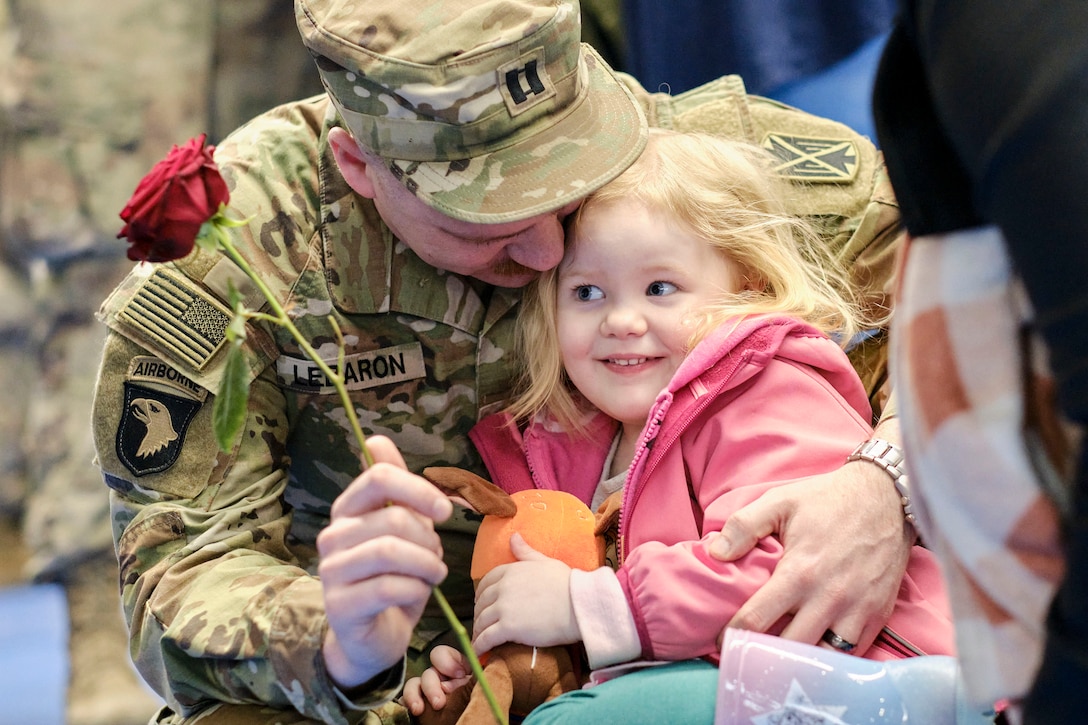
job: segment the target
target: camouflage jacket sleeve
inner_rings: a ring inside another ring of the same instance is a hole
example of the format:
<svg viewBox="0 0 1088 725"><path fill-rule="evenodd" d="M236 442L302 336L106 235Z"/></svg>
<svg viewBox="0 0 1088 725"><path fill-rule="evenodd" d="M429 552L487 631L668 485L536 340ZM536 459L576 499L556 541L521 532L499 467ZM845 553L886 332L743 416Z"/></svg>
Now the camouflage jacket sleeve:
<svg viewBox="0 0 1088 725"><path fill-rule="evenodd" d="M899 211L881 154L871 141L841 123L819 117L766 98L747 94L740 76L725 76L676 96L645 91L632 76L620 74L645 109L650 126L682 131L710 133L746 140L766 147L782 160L778 171L797 184L798 192L792 200L795 212L815 220L837 257L851 268L851 274L869 307L878 313L892 307L897 252L903 237ZM852 348L850 355L869 392L874 411L879 411L888 393L887 380L886 330L873 330L869 339Z"/></svg>
<svg viewBox="0 0 1088 725"><path fill-rule="evenodd" d="M245 428L229 453L219 451L211 430L212 402L222 373L224 330L230 315L221 294L231 273L218 256L198 251L178 265L138 266L104 303L101 315L110 329L96 392L94 426L97 461L110 488L114 536L119 559L122 592L137 668L175 711L187 716L214 702L259 703L297 711L323 722L344 723L362 719L364 709L392 698L401 682L404 668L395 668L369 695L349 704L335 688L323 666L322 643L327 626L320 583L289 537L292 516L283 496L289 481L287 448L289 424L286 398L271 364L276 354L270 332L251 325L246 350L251 380ZM310 234L299 231L312 222L317 173L313 158L270 159L259 149L226 165L224 173L245 213L263 218L256 236L299 235L295 252L309 258ZM296 161L290 195L268 193L246 171L272 161L282 169ZM282 112L268 121L280 135L316 136L321 123L302 112ZM293 226L283 221L283 204L294 203Z"/></svg>

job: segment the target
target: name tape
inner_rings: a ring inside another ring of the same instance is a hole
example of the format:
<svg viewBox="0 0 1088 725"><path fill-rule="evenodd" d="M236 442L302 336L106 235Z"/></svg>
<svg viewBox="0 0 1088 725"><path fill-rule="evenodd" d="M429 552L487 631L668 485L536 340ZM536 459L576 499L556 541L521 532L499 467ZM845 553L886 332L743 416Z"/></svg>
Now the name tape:
<svg viewBox="0 0 1088 725"><path fill-rule="evenodd" d="M345 356L343 374L347 390L360 390L425 377L425 367L421 343L416 342L372 351ZM332 383L316 363L311 360L289 356L282 356L276 360L276 373L281 384L296 391L324 393L332 393L335 389ZM339 373L336 360L326 361L333 371Z"/></svg>

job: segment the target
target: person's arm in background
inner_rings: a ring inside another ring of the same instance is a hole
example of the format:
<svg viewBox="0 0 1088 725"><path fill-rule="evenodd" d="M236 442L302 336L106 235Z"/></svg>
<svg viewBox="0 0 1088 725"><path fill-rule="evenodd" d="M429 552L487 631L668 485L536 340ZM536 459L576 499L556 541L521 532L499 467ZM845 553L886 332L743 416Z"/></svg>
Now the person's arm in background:
<svg viewBox="0 0 1088 725"><path fill-rule="evenodd" d="M928 1L905 4L903 29L896 41L917 53L915 61L924 71L924 92L940 125L938 142L947 150L920 163L913 150L921 143L913 119L889 114L885 121L905 142L893 168L905 219L916 237L985 224L997 224L1033 307L1037 327L1047 345L1061 412L1081 427L1088 423L1088 215L1084 215L1084 190L1088 185L1088 47L1084 42L1088 5L1082 2ZM1051 607L1043 662L1025 706L1025 723L1073 722L1083 716L1083 684L1088 678L1088 462L1082 445L1064 521L1065 576ZM966 219L954 213L965 206L971 213ZM940 193L951 183L954 197Z"/></svg>

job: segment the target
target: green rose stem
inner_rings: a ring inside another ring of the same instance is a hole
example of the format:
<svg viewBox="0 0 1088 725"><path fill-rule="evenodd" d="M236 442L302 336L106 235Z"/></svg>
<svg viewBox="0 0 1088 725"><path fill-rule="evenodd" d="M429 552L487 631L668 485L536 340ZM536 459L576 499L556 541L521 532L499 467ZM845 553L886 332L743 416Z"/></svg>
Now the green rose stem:
<svg viewBox="0 0 1088 725"><path fill-rule="evenodd" d="M217 396L213 414L215 433L221 449L227 450L244 422L247 390L242 359L237 353L244 338L244 323L246 318L264 320L283 327L290 333L304 353L314 362L336 389L362 453L364 471L375 463L366 445L366 439L346 387L343 374L333 370L317 353L297 328L270 289L235 248L224 229L244 225L248 220L233 220L225 215L225 207L221 206L215 216L203 226L196 241L203 249L221 249L246 275L268 302L272 314L258 313L246 310L239 299L232 301L237 316L227 333L233 344L231 356L239 362L234 365L229 361L222 385L227 388L233 388L233 392ZM439 588L434 586L433 595L455 633L474 674L486 697L497 723L508 725L507 717L500 707L491 689L465 629ZM330 318L339 342L338 368L344 370L344 340L339 326ZM225 407L220 409L221 398Z"/></svg>

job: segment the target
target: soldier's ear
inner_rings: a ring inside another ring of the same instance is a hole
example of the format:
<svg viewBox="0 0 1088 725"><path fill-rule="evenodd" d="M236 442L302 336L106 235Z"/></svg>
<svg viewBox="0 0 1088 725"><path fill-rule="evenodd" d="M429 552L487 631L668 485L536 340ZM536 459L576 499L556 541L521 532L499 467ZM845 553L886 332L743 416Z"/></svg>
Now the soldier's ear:
<svg viewBox="0 0 1088 725"><path fill-rule="evenodd" d="M373 199L375 195L374 184L368 173L370 169L372 156L362 149L349 132L342 128L337 127L330 130L329 141L336 162L345 180L354 191L363 197Z"/></svg>

